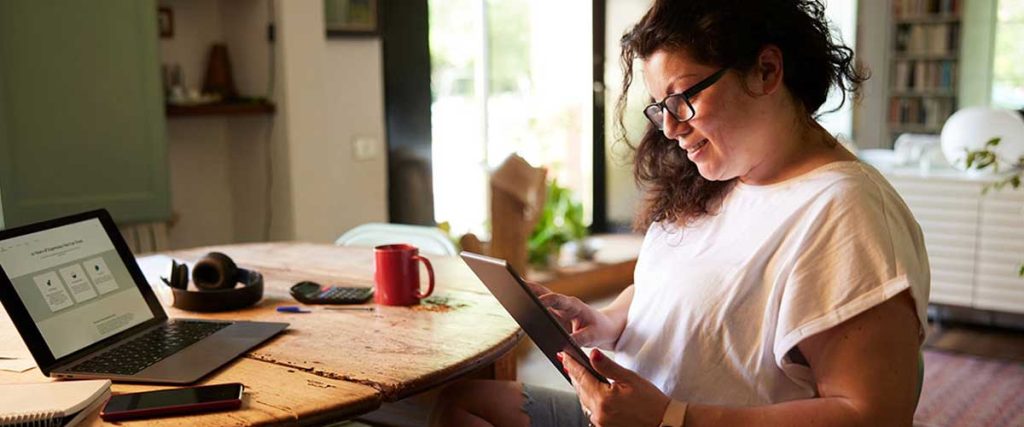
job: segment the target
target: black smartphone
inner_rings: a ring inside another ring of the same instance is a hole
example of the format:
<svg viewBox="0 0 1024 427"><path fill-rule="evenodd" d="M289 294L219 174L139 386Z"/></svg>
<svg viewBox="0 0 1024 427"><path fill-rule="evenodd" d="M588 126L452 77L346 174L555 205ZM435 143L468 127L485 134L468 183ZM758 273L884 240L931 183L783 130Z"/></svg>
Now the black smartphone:
<svg viewBox="0 0 1024 427"><path fill-rule="evenodd" d="M170 415L233 409L237 409L241 406L244 387L242 383L227 383L222 384L192 387L187 387L163 390L115 395L109 399L100 413L100 417L105 421L111 421L154 417Z"/></svg>
<svg viewBox="0 0 1024 427"><path fill-rule="evenodd" d="M369 287L352 287L322 286L318 283L307 281L303 281L298 283L290 288L290 293L297 301L307 304L359 304L367 302L373 295L373 289Z"/></svg>

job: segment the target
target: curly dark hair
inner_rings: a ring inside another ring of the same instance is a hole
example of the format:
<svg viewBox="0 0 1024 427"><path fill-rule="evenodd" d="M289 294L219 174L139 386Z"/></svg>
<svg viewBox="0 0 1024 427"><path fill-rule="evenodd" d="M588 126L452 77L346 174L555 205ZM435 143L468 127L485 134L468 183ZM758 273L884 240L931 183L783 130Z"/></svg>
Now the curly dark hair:
<svg viewBox="0 0 1024 427"><path fill-rule="evenodd" d="M621 37L621 64L624 70L623 87L616 109L620 137L633 149L635 182L646 193L634 224L638 230L658 221L687 223L712 213L733 185L733 181L709 181L700 175L695 164L654 126L649 125L638 145L634 146L625 137L624 115L629 87L632 83L634 59L645 60L660 49L683 49L695 60L707 65L726 66L744 73L751 71L762 48L770 44L779 47L783 57L783 82L810 120L814 119L832 87L838 87L843 92L842 106L849 92L855 97L862 82L868 78L867 72L855 66L851 49L834 40L825 17L825 7L821 0L657 0L644 17Z"/></svg>

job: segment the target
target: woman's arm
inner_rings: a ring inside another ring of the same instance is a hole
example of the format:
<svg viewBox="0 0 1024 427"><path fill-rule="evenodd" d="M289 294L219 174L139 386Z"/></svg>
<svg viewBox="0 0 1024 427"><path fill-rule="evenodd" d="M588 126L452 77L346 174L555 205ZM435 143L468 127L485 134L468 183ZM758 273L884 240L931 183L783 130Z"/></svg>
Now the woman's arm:
<svg viewBox="0 0 1024 427"><path fill-rule="evenodd" d="M628 313L634 294L634 285L631 285L623 290L613 302L599 310L607 316L613 324L616 331L616 342L626 325Z"/></svg>
<svg viewBox="0 0 1024 427"><path fill-rule="evenodd" d="M919 327L909 292L904 293L824 332L805 339L798 347L809 363L817 383L819 398L808 399L756 407L728 407L694 404L687 409L685 427L732 425L791 426L840 426L911 425L915 407L919 357ZM593 425L603 427L656 425L667 404L667 398L645 380L597 353L592 353L592 363L598 371L616 381L611 386L599 383L569 357L562 359L574 382L584 407L591 410ZM658 417L631 418L654 413Z"/></svg>
<svg viewBox="0 0 1024 427"><path fill-rule="evenodd" d="M763 407L743 409L693 405L688 411L685 426L694 427L709 425L744 425L752 423L763 425L819 425L842 426L875 425L911 425L917 396L919 353L919 328L912 300L907 291L890 300L822 333L806 338L798 347L807 359L815 377L820 398L790 402Z"/></svg>

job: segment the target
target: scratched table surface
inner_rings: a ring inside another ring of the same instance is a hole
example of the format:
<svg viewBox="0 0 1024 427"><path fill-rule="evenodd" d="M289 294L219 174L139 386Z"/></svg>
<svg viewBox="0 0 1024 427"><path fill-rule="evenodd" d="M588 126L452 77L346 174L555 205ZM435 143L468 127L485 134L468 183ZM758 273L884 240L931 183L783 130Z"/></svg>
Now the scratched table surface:
<svg viewBox="0 0 1024 427"><path fill-rule="evenodd" d="M232 257L240 267L258 270L265 276L265 297L253 308L223 313L192 313L165 306L170 317L272 321L291 323L286 331L200 381L198 385L240 381L247 387L241 410L169 418L118 422L125 425L277 425L318 424L352 417L440 385L493 363L512 349L522 337L522 331L461 260L455 257L428 256L434 265L437 288L432 296L416 307L375 306L376 311L314 311L308 314L278 313L274 307L299 304L287 294L293 284L304 279L338 286L373 286L373 249L339 247L321 244L288 242L218 246L168 252L171 257L193 262L209 251L221 251ZM0 353L25 351L21 340L5 312L0 312ZM20 374L0 370L0 383L51 381L35 368ZM114 383L114 394L169 388L165 386ZM86 425L105 425L96 412ZM425 287L425 271L420 275Z"/></svg>

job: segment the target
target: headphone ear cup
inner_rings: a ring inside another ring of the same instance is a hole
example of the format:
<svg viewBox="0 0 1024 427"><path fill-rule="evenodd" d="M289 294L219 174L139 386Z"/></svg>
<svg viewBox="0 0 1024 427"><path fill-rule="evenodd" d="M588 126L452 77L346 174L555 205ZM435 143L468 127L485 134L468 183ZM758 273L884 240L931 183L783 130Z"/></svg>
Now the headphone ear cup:
<svg viewBox="0 0 1024 427"><path fill-rule="evenodd" d="M183 290L187 289L188 277L188 273L189 273L187 265L178 263L172 260L172 269L168 285L174 288Z"/></svg>
<svg viewBox="0 0 1024 427"><path fill-rule="evenodd" d="M192 275L192 281L197 288L204 290L226 289L233 288L237 282L238 268L231 258L224 254L219 252L211 252L198 261L193 268Z"/></svg>

